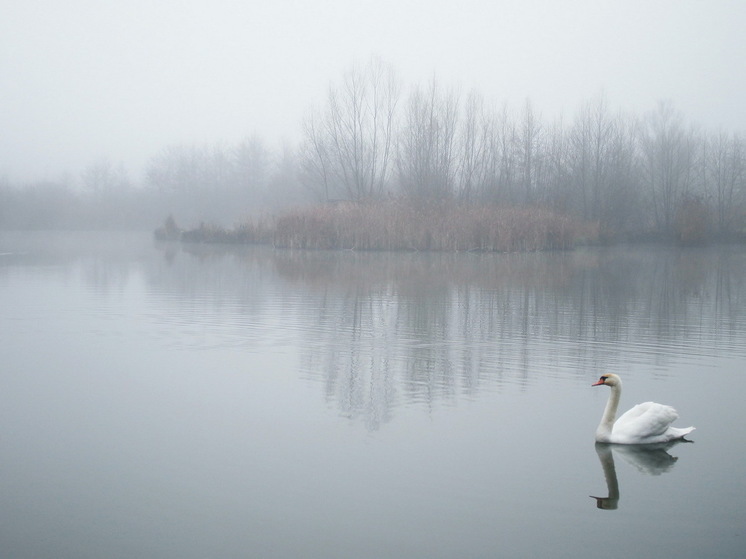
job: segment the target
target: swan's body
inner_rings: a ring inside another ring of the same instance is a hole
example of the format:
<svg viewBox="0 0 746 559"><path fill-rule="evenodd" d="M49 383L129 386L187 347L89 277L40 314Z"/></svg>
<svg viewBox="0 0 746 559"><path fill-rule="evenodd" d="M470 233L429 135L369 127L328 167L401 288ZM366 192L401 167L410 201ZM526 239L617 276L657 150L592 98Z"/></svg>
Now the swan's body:
<svg viewBox="0 0 746 559"><path fill-rule="evenodd" d="M680 428L672 427L671 424L678 418L678 414L673 407L652 402L646 402L635 406L615 420L621 394L621 380L617 375L608 374L601 377L593 386L607 385L612 389L603 416L595 434L596 442L622 444L643 444L662 443L682 438L694 430L694 427Z"/></svg>

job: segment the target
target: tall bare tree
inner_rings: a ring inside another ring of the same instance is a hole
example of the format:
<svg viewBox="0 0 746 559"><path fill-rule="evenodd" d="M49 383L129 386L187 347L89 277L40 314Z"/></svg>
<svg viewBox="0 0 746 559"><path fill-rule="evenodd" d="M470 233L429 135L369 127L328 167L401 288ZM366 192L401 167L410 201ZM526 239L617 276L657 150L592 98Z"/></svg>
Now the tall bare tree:
<svg viewBox="0 0 746 559"><path fill-rule="evenodd" d="M455 92L442 92L438 81L434 78L426 91L419 86L412 89L402 121L397 152L397 169L400 188L407 196L416 197L449 198L454 194L457 165L457 127L459 111L459 99Z"/></svg>
<svg viewBox="0 0 746 559"><path fill-rule="evenodd" d="M473 91L466 97L460 128L459 140L458 167L458 196L467 202L472 200L476 191L480 192L484 191L485 177L488 166L488 155L487 148L490 129L484 106L484 99L479 93Z"/></svg>
<svg viewBox="0 0 746 559"><path fill-rule="evenodd" d="M730 135L722 131L707 139L706 143L705 178L708 196L714 200L717 233L722 236L729 234L732 230L738 209L744 201L744 190L746 178L746 161L742 139L737 135Z"/></svg>
<svg viewBox="0 0 746 559"><path fill-rule="evenodd" d="M518 126L505 104L494 122L491 146L492 157L495 159L497 172L494 176L494 194L493 198L495 201L513 203L517 200L517 190L519 173L520 151L520 135Z"/></svg>
<svg viewBox="0 0 746 559"><path fill-rule="evenodd" d="M647 199L642 178L640 151L638 141L638 120L620 113L615 116L606 154L606 181L603 212L600 218L605 233L612 236L620 234L629 235L637 234L648 227L646 211Z"/></svg>
<svg viewBox="0 0 746 559"><path fill-rule="evenodd" d="M531 102L528 98L525 103L521 118L520 132L520 177L522 191L519 198L520 203L530 204L536 201L541 173L542 159L542 148L543 132L542 123L535 113Z"/></svg>
<svg viewBox="0 0 746 559"><path fill-rule="evenodd" d="M571 198L571 177L569 171L570 143L561 117L549 126L546 133L545 146L545 182L540 202L563 212L569 211L569 205Z"/></svg>
<svg viewBox="0 0 746 559"><path fill-rule="evenodd" d="M670 102L660 102L655 110L647 115L646 125L642 132L642 141L645 177L652 199L655 222L659 231L666 234L673 233L678 206L688 193L692 183L694 167L695 137L692 131L685 128L683 118Z"/></svg>
<svg viewBox="0 0 746 559"><path fill-rule="evenodd" d="M304 175L307 184L323 194L326 199L343 196L353 200L373 199L382 196L390 175L393 150L395 115L400 93L398 81L392 68L378 59L372 59L363 67L355 65L345 73L340 84L330 86L325 109L310 116L304 124L304 143L302 151Z"/></svg>
<svg viewBox="0 0 746 559"><path fill-rule="evenodd" d="M122 163L116 166L109 160L104 158L96 161L85 168L81 175L82 184L86 193L100 200L123 195L132 187L125 168Z"/></svg>

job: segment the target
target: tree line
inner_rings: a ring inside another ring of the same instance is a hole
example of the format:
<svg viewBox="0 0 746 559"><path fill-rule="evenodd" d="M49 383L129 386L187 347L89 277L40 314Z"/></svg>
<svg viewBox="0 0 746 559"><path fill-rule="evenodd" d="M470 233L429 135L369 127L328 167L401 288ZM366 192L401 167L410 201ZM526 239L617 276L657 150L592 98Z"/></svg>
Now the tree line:
<svg viewBox="0 0 746 559"><path fill-rule="evenodd" d="M571 119L545 120L528 99L519 110L491 104L478 92L445 86L436 79L405 88L390 65L373 58L365 64L355 64L330 86L323 103L303 119L300 145L273 150L255 135L233 145L183 145L166 147L149 159L141 179L132 180L127 170L106 160L94 161L77 177L65 177L59 180L13 184L0 178L0 228L99 228L152 227L170 214L186 225L203 222L227 225L264 214L315 203L346 201L373 203L394 198L412 201L544 208L596 224L607 238L652 236L696 238L706 233L721 237L743 236L746 231L746 156L743 135L735 132L704 130L690 123L668 101L639 116L612 109L603 94L582 103Z"/></svg>
<svg viewBox="0 0 746 559"><path fill-rule="evenodd" d="M260 213L308 202L308 198L298 179L295 150L287 146L275 154L259 137L251 136L235 144L167 146L149 159L140 180L133 180L125 168L106 159L97 160L85 168L78 177L67 175L59 179L16 184L0 179L0 229L151 229L169 215L186 224L205 222L220 225L228 225L252 218Z"/></svg>
<svg viewBox="0 0 746 559"><path fill-rule="evenodd" d="M456 200L463 203L545 207L599 224L605 236L696 236L708 232L723 237L746 234L746 158L743 135L722 131L708 132L688 123L670 102L662 102L641 117L612 110L603 94L582 103L572 120L545 121L529 101L518 111L492 106L476 90L463 95L456 89L444 87L435 78L428 84L415 86L404 95L392 68L375 59L364 66L354 67L330 87L325 105L308 116L304 124L301 164L305 183L324 199L370 200L393 195L414 199Z"/></svg>

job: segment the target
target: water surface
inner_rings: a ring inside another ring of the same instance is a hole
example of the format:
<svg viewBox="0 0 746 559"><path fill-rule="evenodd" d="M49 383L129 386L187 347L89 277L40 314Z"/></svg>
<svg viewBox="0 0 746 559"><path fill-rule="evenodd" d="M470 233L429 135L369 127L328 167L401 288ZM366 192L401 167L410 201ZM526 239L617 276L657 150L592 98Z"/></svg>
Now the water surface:
<svg viewBox="0 0 746 559"><path fill-rule="evenodd" d="M181 557L424 557L743 557L746 492L741 482L746 445L740 383L746 369L746 250L737 247L688 249L621 247L560 253L507 255L274 251L266 247L223 247L156 244L146 234L1 234L0 239L0 540L3 557ZM596 447L592 438L609 392L589 385L605 372L619 373L625 380L622 409L648 399L677 406L680 426L696 425L692 443L665 448Z"/></svg>

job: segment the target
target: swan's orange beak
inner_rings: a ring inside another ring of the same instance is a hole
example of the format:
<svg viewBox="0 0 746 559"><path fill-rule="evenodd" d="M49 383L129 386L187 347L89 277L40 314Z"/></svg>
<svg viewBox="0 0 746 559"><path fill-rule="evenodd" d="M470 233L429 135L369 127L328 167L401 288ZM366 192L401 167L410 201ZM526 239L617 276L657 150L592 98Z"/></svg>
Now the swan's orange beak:
<svg viewBox="0 0 746 559"><path fill-rule="evenodd" d="M601 379L595 383L592 384L592 386L595 386L604 385L604 381L605 380Z"/></svg>

